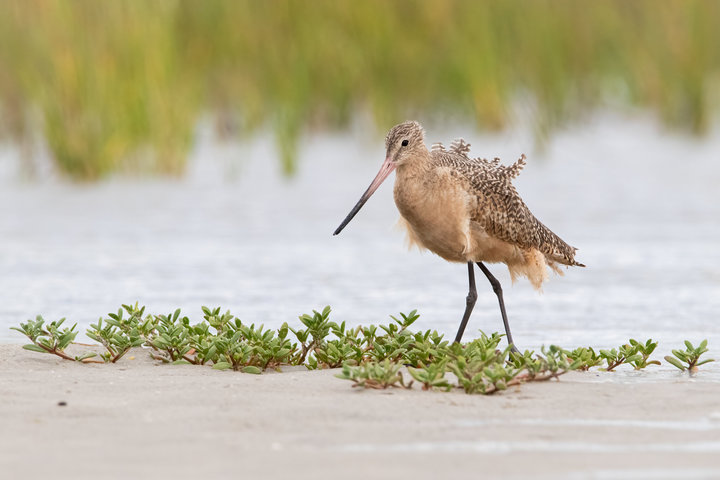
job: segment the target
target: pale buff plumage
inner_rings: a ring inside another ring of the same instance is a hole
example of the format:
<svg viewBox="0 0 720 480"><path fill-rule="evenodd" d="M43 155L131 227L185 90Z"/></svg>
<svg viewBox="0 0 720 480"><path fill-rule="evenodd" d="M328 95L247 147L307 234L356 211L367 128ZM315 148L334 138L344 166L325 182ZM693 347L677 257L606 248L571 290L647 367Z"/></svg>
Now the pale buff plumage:
<svg viewBox="0 0 720 480"><path fill-rule="evenodd" d="M393 128L385 139L388 152L403 139L411 139L397 162L394 192L395 203L401 215L400 224L406 228L409 243L431 251L448 261L502 263L507 265L513 280L519 276L526 276L533 286L539 289L548 276L548 268L561 274L560 265L583 266L574 259L576 249L570 246L535 218L522 200L511 182L520 172L525 163L524 155L512 166L504 166L496 159L492 161L468 157L469 145L462 140L456 141L448 150L436 143L430 151L425 147L422 127L416 122L406 122Z"/></svg>
<svg viewBox="0 0 720 480"><path fill-rule="evenodd" d="M490 161L468 156L470 146L462 140L455 141L448 150L438 143L429 151L425 145L423 128L416 122L405 122L392 128L386 138L386 157L378 173L356 204L334 232L338 236L391 172L396 171L394 198L410 243L429 250L449 261L467 263L468 291L465 310L454 341L461 341L477 298L474 268L479 268L489 281L497 297L508 342L514 352L518 351L513 342L500 283L486 267L485 263L506 263L513 279L525 275L538 290L548 275L548 268L561 274L560 265L583 266L574 259L576 249L566 243L534 217L513 186L512 181L520 172L525 164L524 156L511 166L503 166L498 159Z"/></svg>

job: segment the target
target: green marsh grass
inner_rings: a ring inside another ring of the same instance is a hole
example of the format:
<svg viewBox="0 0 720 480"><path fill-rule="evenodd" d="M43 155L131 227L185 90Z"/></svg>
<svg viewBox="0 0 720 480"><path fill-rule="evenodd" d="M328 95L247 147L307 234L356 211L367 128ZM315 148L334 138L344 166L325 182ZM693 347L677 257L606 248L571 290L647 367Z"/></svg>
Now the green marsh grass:
<svg viewBox="0 0 720 480"><path fill-rule="evenodd" d="M569 0L446 0L430 1L270 0L152 0L5 0L0 6L0 119L5 133L20 143L35 129L42 133L60 170L75 179L96 179L117 171L181 175L199 116L212 113L231 134L246 134L266 127L274 132L284 171L289 174L296 170L296 142L303 132L347 126L356 116L370 116L380 131L411 116L432 124L452 116L486 129L502 129L513 121L513 102L526 101L540 136L596 106L640 106L655 111L667 124L700 133L707 129L720 91L720 3L699 0L578 2Z"/></svg>

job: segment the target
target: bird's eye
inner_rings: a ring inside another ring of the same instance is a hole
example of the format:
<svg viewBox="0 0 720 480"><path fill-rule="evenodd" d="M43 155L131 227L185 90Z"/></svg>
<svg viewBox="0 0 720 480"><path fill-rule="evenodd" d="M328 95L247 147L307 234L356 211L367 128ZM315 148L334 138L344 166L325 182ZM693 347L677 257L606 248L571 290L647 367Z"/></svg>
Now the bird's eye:
<svg viewBox="0 0 720 480"><path fill-rule="evenodd" d="M409 142L406 138L405 140L402 141L401 145L403 146L407 146Z"/></svg>

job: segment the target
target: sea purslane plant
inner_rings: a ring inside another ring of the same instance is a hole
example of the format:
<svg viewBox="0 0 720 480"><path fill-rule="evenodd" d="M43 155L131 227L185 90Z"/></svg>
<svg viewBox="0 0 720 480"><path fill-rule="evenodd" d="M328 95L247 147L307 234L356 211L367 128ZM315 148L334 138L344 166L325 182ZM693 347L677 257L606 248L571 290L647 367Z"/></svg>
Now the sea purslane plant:
<svg viewBox="0 0 720 480"><path fill-rule="evenodd" d="M229 370L258 374L268 369L280 370L285 366L301 365L309 369L342 368L337 377L351 381L354 387L380 389L391 387L410 388L415 380L425 390L448 391L458 387L468 393L492 394L523 383L556 379L569 371L584 370L606 364L604 370L611 372L623 364L638 370L661 363L650 359L658 344L650 339L642 343L634 339L616 348L596 350L590 347L580 347L570 351L552 345L539 351L512 352L509 347L500 348L504 335L480 333L478 338L462 344L451 343L435 330L412 331L411 326L420 318L415 310L395 316L386 324L349 327L345 322L337 323L330 319L331 307L299 316L300 326L296 329L285 323L276 330L245 323L228 311L222 312L220 308L202 307L203 319L195 324L178 309L171 313L156 315L145 313L145 307L127 304L86 329L86 335L104 350L98 354L94 351L73 355L66 352L77 336L76 326L64 327L65 318L48 323L40 316L12 328L32 341L22 348L35 352L53 354L66 360L88 363L116 363L133 348L143 348L156 360L163 363L206 365L218 370ZM674 350L665 360L679 369L695 373L699 366L714 360L700 358L707 350L707 339L695 347L687 340L685 350ZM413 380L405 382L405 370Z"/></svg>

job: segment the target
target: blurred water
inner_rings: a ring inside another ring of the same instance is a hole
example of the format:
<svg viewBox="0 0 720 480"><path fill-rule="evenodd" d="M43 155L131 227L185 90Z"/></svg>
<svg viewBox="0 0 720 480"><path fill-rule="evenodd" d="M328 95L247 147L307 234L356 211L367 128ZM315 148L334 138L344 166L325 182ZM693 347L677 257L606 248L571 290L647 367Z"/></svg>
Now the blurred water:
<svg viewBox="0 0 720 480"><path fill-rule="evenodd" d="M138 301L153 312L168 312L177 307L199 320L201 305L226 307L245 321L275 326L330 303L334 319L352 324L387 321L388 315L417 308L422 315L417 328L434 328L453 336L463 310L467 286L466 266L448 263L431 254L405 250L403 233L393 227L397 218L389 180L338 238L330 235L370 182L383 158L383 134L357 133L311 137L302 146L300 176L290 181L279 177L271 139L262 137L245 144L219 143L202 130L187 177L181 180L117 180L91 185L73 185L51 180L30 183L17 181L15 151L7 148L0 153L0 342L22 342L22 338L7 328L41 312L47 320L65 316L83 328L122 303ZM464 135L473 145L472 153L513 162L521 152L529 153L529 165L515 183L534 214L579 250L578 258L589 267L568 270L565 276L551 278L540 295L523 280L511 287L505 266L490 266L505 287L507 308L515 338L521 348L537 348L543 344L614 346L632 337L660 339L663 355L687 338L695 342L708 337L713 354L720 355L720 221L720 136L699 141L659 129L652 121L599 117L592 124L557 133L543 153L533 152L533 137L527 132L482 137L467 128L430 129L427 144ZM502 330L495 296L480 274L479 299L467 332Z"/></svg>

